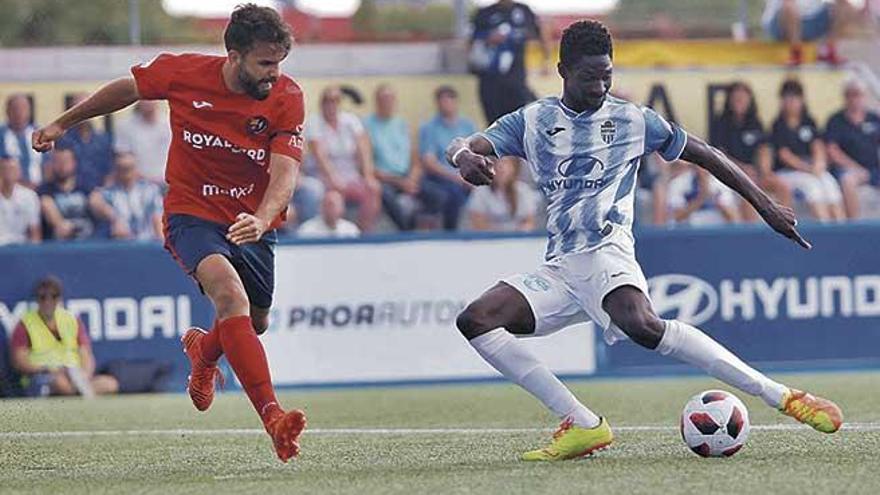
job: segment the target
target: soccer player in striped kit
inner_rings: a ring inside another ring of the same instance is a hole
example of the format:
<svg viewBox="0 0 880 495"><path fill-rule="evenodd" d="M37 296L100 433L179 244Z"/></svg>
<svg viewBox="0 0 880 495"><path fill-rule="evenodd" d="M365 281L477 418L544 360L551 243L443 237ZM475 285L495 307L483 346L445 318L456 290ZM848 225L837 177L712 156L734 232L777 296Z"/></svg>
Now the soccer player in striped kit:
<svg viewBox="0 0 880 495"><path fill-rule="evenodd" d="M488 185L493 177L493 160L510 155L528 160L534 179L548 202L548 242L545 263L532 272L515 275L502 280L465 308L456 321L459 330L481 357L509 379L527 390L563 421L549 446L522 454L527 461L551 461L580 457L610 445L614 437L607 421L586 407L540 362L518 342L516 338L548 335L576 322L593 321L609 345L625 339L700 368L725 383L764 400L770 406L822 432L833 433L841 427L842 413L833 402L779 384L752 368L700 330L682 321L661 319L652 308L645 278L635 256L632 228L636 176L642 156L656 151L667 161L682 159L703 167L749 202L773 229L809 250L810 244L797 232L794 211L775 202L748 178L737 165L724 154L648 109L611 96L613 49L611 35L604 25L591 19L570 24L562 36L558 71L563 80L563 95L538 100L498 119L484 132L452 141L446 152L450 162L459 167L461 175L473 185Z"/></svg>

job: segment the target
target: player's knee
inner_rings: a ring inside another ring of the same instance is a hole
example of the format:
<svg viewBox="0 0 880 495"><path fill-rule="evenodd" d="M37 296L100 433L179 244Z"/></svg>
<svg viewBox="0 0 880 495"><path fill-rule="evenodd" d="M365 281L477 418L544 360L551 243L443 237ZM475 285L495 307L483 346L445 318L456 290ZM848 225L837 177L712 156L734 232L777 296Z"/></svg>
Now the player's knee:
<svg viewBox="0 0 880 495"><path fill-rule="evenodd" d="M663 336L665 326L662 320L652 312L644 311L637 311L629 314L615 322L631 340L637 344L650 349L655 349L659 344Z"/></svg>
<svg viewBox="0 0 880 495"><path fill-rule="evenodd" d="M491 318L489 312L481 305L477 303L471 303L458 316L456 320L456 325L458 329L465 338L470 340L491 330L498 327L500 325L492 325Z"/></svg>
<svg viewBox="0 0 880 495"><path fill-rule="evenodd" d="M247 296L242 289L234 284L225 284L222 288L217 289L211 293L211 299L214 304L219 318L223 319L241 314L247 314L248 306Z"/></svg>

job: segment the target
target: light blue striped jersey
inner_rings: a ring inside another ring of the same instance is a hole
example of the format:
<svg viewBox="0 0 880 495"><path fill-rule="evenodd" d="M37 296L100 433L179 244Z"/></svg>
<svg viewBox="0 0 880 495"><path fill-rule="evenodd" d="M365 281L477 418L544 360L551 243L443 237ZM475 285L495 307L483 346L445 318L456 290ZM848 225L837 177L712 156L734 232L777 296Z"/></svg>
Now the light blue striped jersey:
<svg viewBox="0 0 880 495"><path fill-rule="evenodd" d="M682 154L688 136L682 129L669 123L652 110L609 96L597 111L577 113L566 107L558 97L545 97L500 118L481 134L491 142L497 156L518 156L528 161L533 177L548 202L547 228L548 232L547 261L568 253L591 250L611 241L619 235L628 236L631 242L636 178L642 156L657 151L665 160L675 160Z"/></svg>

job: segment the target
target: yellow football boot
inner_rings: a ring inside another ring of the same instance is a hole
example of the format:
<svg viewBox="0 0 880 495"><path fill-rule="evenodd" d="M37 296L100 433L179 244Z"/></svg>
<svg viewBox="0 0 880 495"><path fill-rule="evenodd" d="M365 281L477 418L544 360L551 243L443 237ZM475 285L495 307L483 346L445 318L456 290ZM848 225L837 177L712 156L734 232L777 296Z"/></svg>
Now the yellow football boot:
<svg viewBox="0 0 880 495"><path fill-rule="evenodd" d="M839 430L843 422L843 415L841 409L833 402L827 399L821 398L796 389L790 389L784 394L780 411L789 416L823 433L833 433Z"/></svg>
<svg viewBox="0 0 880 495"><path fill-rule="evenodd" d="M593 428L583 428L574 425L572 418L566 418L561 424L553 436L553 440L550 445L542 449L526 452L522 456L523 461L556 461L572 459L587 456L598 450L608 447L613 442L613 434L605 418L601 418L600 424Z"/></svg>

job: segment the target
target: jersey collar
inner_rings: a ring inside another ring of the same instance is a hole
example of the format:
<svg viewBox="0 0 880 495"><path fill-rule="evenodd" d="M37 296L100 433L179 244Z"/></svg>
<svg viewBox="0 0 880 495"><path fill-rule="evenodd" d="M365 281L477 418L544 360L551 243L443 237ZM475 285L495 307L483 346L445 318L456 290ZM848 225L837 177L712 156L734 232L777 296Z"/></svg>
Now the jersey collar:
<svg viewBox="0 0 880 495"><path fill-rule="evenodd" d="M605 105L607 101L607 95L602 105L598 109L594 110L585 110L582 112L578 112L568 107L564 104L562 94L557 97L557 102L559 106L567 116L571 119L575 119L584 116L588 116L593 114L601 110Z"/></svg>

